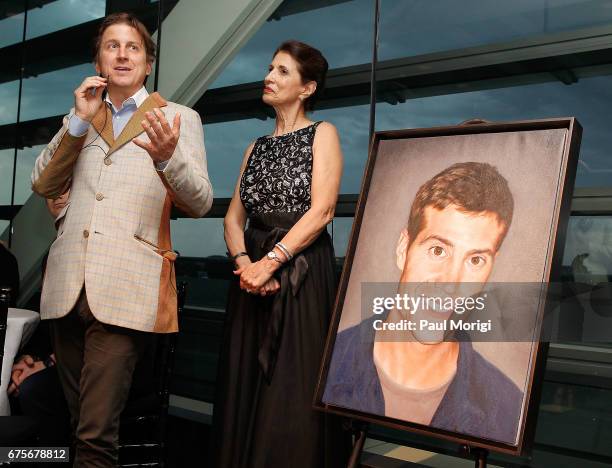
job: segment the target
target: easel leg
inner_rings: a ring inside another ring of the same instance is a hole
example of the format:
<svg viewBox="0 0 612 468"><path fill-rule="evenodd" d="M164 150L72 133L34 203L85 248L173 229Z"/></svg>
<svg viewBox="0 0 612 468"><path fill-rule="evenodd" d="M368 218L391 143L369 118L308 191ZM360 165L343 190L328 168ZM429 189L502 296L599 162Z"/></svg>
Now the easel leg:
<svg viewBox="0 0 612 468"><path fill-rule="evenodd" d="M355 440L352 452L348 463L347 468L356 468L359 466L360 458L366 438L367 428L367 424L360 424L353 422L352 429L355 435Z"/></svg>
<svg viewBox="0 0 612 468"><path fill-rule="evenodd" d="M485 468L487 467L487 463L488 451L484 449L473 449L472 452L474 453L475 457L475 468Z"/></svg>
<svg viewBox="0 0 612 468"><path fill-rule="evenodd" d="M487 466L488 450L481 448L472 447L467 445L461 446L461 451L464 456L474 456L475 462L475 468L486 468Z"/></svg>

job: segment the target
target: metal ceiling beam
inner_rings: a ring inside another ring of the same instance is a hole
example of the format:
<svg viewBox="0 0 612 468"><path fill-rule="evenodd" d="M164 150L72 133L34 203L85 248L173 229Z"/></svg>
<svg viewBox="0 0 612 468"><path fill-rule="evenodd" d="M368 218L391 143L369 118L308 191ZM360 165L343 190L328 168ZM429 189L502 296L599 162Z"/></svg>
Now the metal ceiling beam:
<svg viewBox="0 0 612 468"><path fill-rule="evenodd" d="M24 12L24 7L26 3L22 0L5 0L0 3L0 20L20 14ZM28 0L27 5L28 10L34 9L56 1L57 0Z"/></svg>
<svg viewBox="0 0 612 468"><path fill-rule="evenodd" d="M602 27L545 36L500 44L378 62L378 102L397 102L422 97L555 81L571 84L586 76L612 74L612 27ZM262 81L207 90L194 106L206 124L239 120L250 118L264 119L273 116L272 110L261 101ZM326 109L365 104L369 103L370 83L370 63L331 70L328 74L326 90L317 108ZM47 118L23 122L20 131L23 147L46 143L59 127L61 115ZM14 124L0 125L0 149L13 147Z"/></svg>
<svg viewBox="0 0 612 468"><path fill-rule="evenodd" d="M559 80L567 84L575 83L585 74L612 73L612 27L606 26L544 35L503 43L383 61L377 64L377 101L396 103L414 98ZM261 101L262 81L208 90L194 107L207 123L213 123L254 117L263 113L267 107ZM363 64L329 71L325 92L318 107L323 109L368 103L370 89L370 64Z"/></svg>

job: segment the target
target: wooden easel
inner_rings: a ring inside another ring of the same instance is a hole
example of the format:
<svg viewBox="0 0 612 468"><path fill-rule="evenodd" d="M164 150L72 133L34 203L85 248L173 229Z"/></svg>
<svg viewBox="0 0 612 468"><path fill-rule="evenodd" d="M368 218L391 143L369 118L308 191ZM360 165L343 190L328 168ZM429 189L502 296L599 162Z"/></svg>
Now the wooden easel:
<svg viewBox="0 0 612 468"><path fill-rule="evenodd" d="M358 468L359 466L360 460L367 434L368 424L360 421L351 420L346 424L346 429L352 433L354 437L353 447L347 468ZM488 450L481 448L464 445L461 448L462 454L475 460L475 468L486 468L487 466Z"/></svg>
<svg viewBox="0 0 612 468"><path fill-rule="evenodd" d="M354 442L353 447L350 458L348 463L347 468L358 468L366 437L368 426L368 424L360 421L350 420L347 424L347 430L351 432L354 436Z"/></svg>
<svg viewBox="0 0 612 468"><path fill-rule="evenodd" d="M475 468L486 468L487 466L488 450L482 448L472 447L465 444L462 448L463 453L468 456L473 456L475 460Z"/></svg>

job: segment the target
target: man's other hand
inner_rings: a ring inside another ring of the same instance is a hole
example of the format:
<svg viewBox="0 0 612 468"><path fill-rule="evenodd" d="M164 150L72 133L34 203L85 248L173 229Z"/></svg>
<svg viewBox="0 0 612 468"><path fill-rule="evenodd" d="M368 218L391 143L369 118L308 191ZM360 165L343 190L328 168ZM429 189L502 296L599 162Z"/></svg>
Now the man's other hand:
<svg viewBox="0 0 612 468"><path fill-rule="evenodd" d="M150 143L137 139L132 140L136 145L146 150L154 161L156 163L166 161L172 157L180 136L180 113L175 115L172 129L164 115L157 107L153 112L146 112L146 119L141 122L143 128L149 137Z"/></svg>
<svg viewBox="0 0 612 468"><path fill-rule="evenodd" d="M102 103L101 95L107 84L107 79L99 76L92 76L86 78L74 92L75 100L75 115L85 121L91 122L98 111ZM95 93L92 94L92 89L95 89Z"/></svg>

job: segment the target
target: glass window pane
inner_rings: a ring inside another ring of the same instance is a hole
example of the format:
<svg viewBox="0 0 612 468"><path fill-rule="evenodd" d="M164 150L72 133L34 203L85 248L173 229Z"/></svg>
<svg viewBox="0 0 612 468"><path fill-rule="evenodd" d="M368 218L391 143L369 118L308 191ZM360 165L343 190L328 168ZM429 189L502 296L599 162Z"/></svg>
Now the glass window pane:
<svg viewBox="0 0 612 468"><path fill-rule="evenodd" d="M30 39L79 24L103 17L106 9L106 0L85 0L81 1L71 0L55 0L40 6L28 9L26 39ZM0 47L4 47L21 41L23 32L24 13L19 13L0 20ZM18 5L18 1L13 1L12 5Z"/></svg>
<svg viewBox="0 0 612 468"><path fill-rule="evenodd" d="M351 231L354 218L336 217L328 227L328 231L332 236L335 258L335 270L337 279L339 280L343 269Z"/></svg>
<svg viewBox="0 0 612 468"><path fill-rule="evenodd" d="M12 11L12 15L0 20L0 47L4 47L21 41L23 36L24 19L23 6L19 6L17 1L10 4L19 11Z"/></svg>
<svg viewBox="0 0 612 468"><path fill-rule="evenodd" d="M223 198L232 197L235 185L239 172L244 153L249 144L262 135L270 133L271 121L264 121L256 119L243 120L204 125L204 132L209 176L213 186L215 198Z"/></svg>
<svg viewBox="0 0 612 468"><path fill-rule="evenodd" d="M37 157L45 146L46 145L40 145L35 147L22 149L18 151L17 160L17 165L15 183L15 204L24 204L32 193L31 186L31 174Z"/></svg>
<svg viewBox="0 0 612 468"><path fill-rule="evenodd" d="M217 360L222 337L229 281L232 276L232 265L225 254L226 250L223 234L222 218L214 219L180 219L172 221L172 236L174 250L180 253L176 263L177 284L185 280L188 284L185 310L181 319L181 337L178 344L176 364L173 374L173 393L206 401L212 401L214 396L214 384L217 372Z"/></svg>
<svg viewBox="0 0 612 468"><path fill-rule="evenodd" d="M84 0L77 2L74 0L56 0L40 7L31 9L28 13L28 24L26 38L29 39L96 19L105 16L106 0Z"/></svg>
<svg viewBox="0 0 612 468"><path fill-rule="evenodd" d="M8 234L7 230L9 226L10 222L6 220L0 220L0 239L6 242L7 242L8 238Z"/></svg>
<svg viewBox="0 0 612 468"><path fill-rule="evenodd" d="M609 186L612 172L612 160L609 156L609 150L612 146L612 135L608 123L612 117L612 110L608 103L612 101L612 75L581 78L575 83L569 86L557 81L543 83L466 92L411 99L402 104L392 105L383 102L377 105L376 125L378 130L427 127L442 125L456 125L468 119L481 118L492 121L523 120L575 116L584 128L576 182L576 186Z"/></svg>
<svg viewBox="0 0 612 468"><path fill-rule="evenodd" d="M296 39L320 49L328 61L330 69L369 62L371 57L372 20L373 2L369 0L336 1L322 7L311 7L308 3L286 0L272 16L255 34L228 65L211 86L213 88L255 81L262 81L267 73L268 66L275 48L287 39ZM300 12L304 7L310 8ZM276 14L282 15L278 20ZM325 2L315 2L319 5Z"/></svg>
<svg viewBox="0 0 612 468"><path fill-rule="evenodd" d="M328 232L332 235L333 239L334 252L338 262L342 264L346 255L347 250L354 218L335 217L331 225L328 226Z"/></svg>
<svg viewBox="0 0 612 468"><path fill-rule="evenodd" d="M13 168L14 156L14 149L6 149L4 150L0 150L0 205L11 205L11 192Z"/></svg>
<svg viewBox="0 0 612 468"><path fill-rule="evenodd" d="M66 115L74 105L74 97L73 93L85 77L96 74L92 64L84 64L71 67L29 78L23 81L21 112L21 120L23 121L56 115Z"/></svg>
<svg viewBox="0 0 612 468"><path fill-rule="evenodd" d="M17 118L17 110L18 98L19 82L16 81L9 82L0 84L0 125L4 125L16 122Z"/></svg>
<svg viewBox="0 0 612 468"><path fill-rule="evenodd" d="M187 281L189 285L187 300L188 307L195 307L199 309L210 309L224 311L227 297L228 279L227 273L231 273L231 265L226 256L226 248L223 233L223 220L220 218L206 219L180 219L172 221L172 231L173 249L180 254L177 264L177 282ZM224 269L229 266L229 270Z"/></svg>
<svg viewBox="0 0 612 468"><path fill-rule="evenodd" d="M526 37L595 26L611 25L612 21L612 0L517 0L510 2L471 0L456 1L452 0L433 1L423 0L383 0L381 4L380 21L380 40L379 59L383 60L483 45L514 40Z"/></svg>
<svg viewBox="0 0 612 468"><path fill-rule="evenodd" d="M612 390L568 383L550 382L546 381L543 386L542 396L536 434L537 443L565 449L583 451L607 457L612 457L612 445L609 440L612 435L612 422L608 416L612 394Z"/></svg>
<svg viewBox="0 0 612 468"><path fill-rule="evenodd" d="M563 264L564 270L571 280L582 283L594 284L612 281L612 216L572 216L569 222Z"/></svg>

